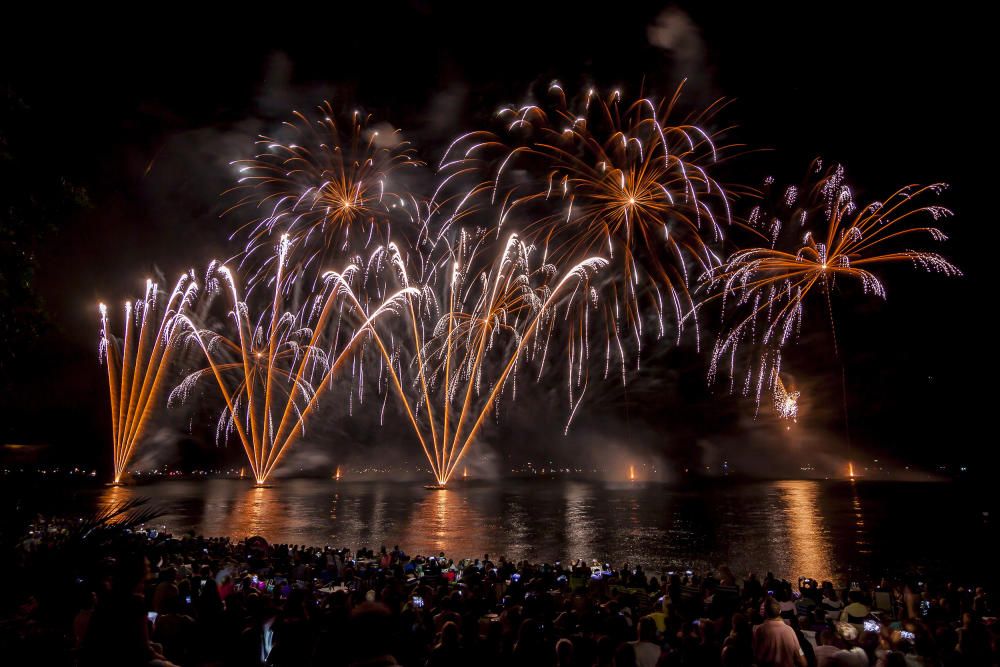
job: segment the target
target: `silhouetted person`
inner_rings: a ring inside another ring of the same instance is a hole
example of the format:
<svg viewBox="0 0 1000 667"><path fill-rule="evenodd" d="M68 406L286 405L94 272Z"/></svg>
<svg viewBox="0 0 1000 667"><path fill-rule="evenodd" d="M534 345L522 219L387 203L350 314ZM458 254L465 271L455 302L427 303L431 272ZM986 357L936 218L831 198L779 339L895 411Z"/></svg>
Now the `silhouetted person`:
<svg viewBox="0 0 1000 667"><path fill-rule="evenodd" d="M806 667L807 663L794 630L785 623L781 616L781 604L772 597L768 597L764 603L765 621L753 630L753 645L755 658L759 667Z"/></svg>
<svg viewBox="0 0 1000 667"><path fill-rule="evenodd" d="M459 627L455 622L447 621L442 627L438 643L434 647L427 662L427 667L462 667L468 662L460 643Z"/></svg>

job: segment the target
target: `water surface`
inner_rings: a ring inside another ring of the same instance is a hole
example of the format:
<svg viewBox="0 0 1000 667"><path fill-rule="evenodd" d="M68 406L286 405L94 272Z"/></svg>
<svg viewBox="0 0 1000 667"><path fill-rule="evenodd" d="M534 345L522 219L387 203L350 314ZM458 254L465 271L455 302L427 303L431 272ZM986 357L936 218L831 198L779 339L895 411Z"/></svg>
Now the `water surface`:
<svg viewBox="0 0 1000 667"><path fill-rule="evenodd" d="M149 497L166 512L156 523L173 531L240 538L258 534L273 542L375 548L399 544L410 554L443 552L453 557L480 557L484 554L553 561L582 557L618 563L639 563L654 573L673 566L712 567L728 564L737 574L768 570L791 579L801 576L842 580L912 569L983 572L988 559L987 546L997 537L988 512L991 494L948 483L826 482L821 481L711 482L689 489L657 484L556 480L517 480L456 486L445 491L427 491L418 483L281 480L264 489L245 481L217 479L175 481L91 490L80 499L84 504L104 505L138 495Z"/></svg>

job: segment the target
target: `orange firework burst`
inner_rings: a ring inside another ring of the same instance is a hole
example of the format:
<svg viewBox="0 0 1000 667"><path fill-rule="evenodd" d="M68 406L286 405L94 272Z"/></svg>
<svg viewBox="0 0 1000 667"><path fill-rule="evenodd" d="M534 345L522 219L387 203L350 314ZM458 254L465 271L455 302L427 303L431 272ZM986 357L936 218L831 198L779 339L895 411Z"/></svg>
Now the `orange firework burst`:
<svg viewBox="0 0 1000 667"><path fill-rule="evenodd" d="M556 101L550 109L535 105L503 108L497 116L505 124L504 135L482 132L467 133L451 144L440 165L446 183L472 173L488 173L488 178L457 194L441 189L434 195L450 215L443 228L483 205L497 206L497 227L516 225L527 240L543 247L546 259L568 263L593 254L607 254L617 270L603 274L611 292L604 304L612 338L631 330L638 346L642 343L645 307L656 314L656 336L666 335L665 313L672 310L679 338L683 322L694 306L688 290L690 270L696 276L720 264L710 245L723 239L723 226L730 222L729 193L709 172L724 150L704 127L722 106L719 102L683 122L673 122L681 88L669 99L642 98L626 104L618 90L604 97L592 89L571 104L558 82L548 89Z"/></svg>
<svg viewBox="0 0 1000 667"><path fill-rule="evenodd" d="M479 246L486 235L461 233L456 244L441 244L448 249L444 256L424 263L429 269L423 289L408 292L409 325L406 331L376 332L375 339L385 362L379 388L396 394L419 441L437 483L442 486L451 479L491 411L496 410L505 394L514 400L519 366L544 365L553 328L566 320L584 323L593 293L588 284L593 274L607 263L601 258L586 258L561 275L554 265L535 265L531 260L532 250L513 233L496 256L489 253L489 246ZM404 289L410 286L403 256L392 243L385 251Z"/></svg>
<svg viewBox="0 0 1000 667"><path fill-rule="evenodd" d="M185 399L203 375L212 375L227 405L219 421L218 434L222 438L235 430L243 446L253 475L258 484L265 482L294 441L303 434L306 419L346 360L357 354L358 343L366 337L373 322L382 316L397 311L410 290L400 290L369 310L354 297L351 284L360 270L355 264L340 273L330 272L323 275L324 292L308 300L298 313L283 311L284 270L290 243L289 236L283 236L277 254L274 295L269 309L252 321L247 303L241 299L235 278L227 267L213 265L209 271L209 287L227 292L231 299L227 317L236 324L237 336L230 338L211 330L197 328L189 318L181 314L177 320L189 331L189 337L203 352L208 366L189 375L171 394L171 400ZM336 331L331 342L324 346L323 337L334 322Z"/></svg>
<svg viewBox="0 0 1000 667"><path fill-rule="evenodd" d="M385 242L392 219L411 220L414 201L400 182L402 169L421 166L408 142L402 139L398 130L378 129L370 116L358 111L339 117L328 102L318 108L318 116L313 119L294 111L294 121L283 123L290 137L285 140L262 136L257 143L264 150L253 159L234 161L241 174L237 185L232 191L240 198L228 211L247 207L255 210L254 218L236 231L248 235L244 258L259 268L249 282L254 285L275 257L268 251L269 241L278 230L289 235L297 249L296 260L284 271L287 278L294 279L314 262L324 263L334 252L350 254L350 249L368 245L374 239ZM268 254L262 261L253 259L262 252Z"/></svg>
<svg viewBox="0 0 1000 667"><path fill-rule="evenodd" d="M709 376L714 377L721 361L728 358L731 371L735 365L736 348L745 343L772 351L762 354L757 383L757 399L773 378L781 358L776 352L798 333L805 305L813 293L830 297L839 280L859 283L864 293L886 298L885 287L873 269L905 261L923 270L952 276L961 275L960 270L937 253L905 248L905 242L915 236L929 237L936 242L947 239L939 228L914 223L922 219L938 220L951 215L949 210L938 205L922 203L926 197L941 193L943 184L923 186L910 185L897 190L887 200L857 207L845 182L843 168L836 165L801 198L797 188L788 188L783 197L790 216L763 219L757 210L750 221L762 229L757 236L771 242L770 247L758 247L736 251L724 264L708 274L708 286L717 290L722 301L735 300L736 324L722 333L713 352ZM785 231L801 239L787 249L777 247ZM744 393L749 393L752 374L748 372Z"/></svg>
<svg viewBox="0 0 1000 667"><path fill-rule="evenodd" d="M114 483L120 483L146 427L151 407L155 404L163 379L165 369L169 368L177 337L173 319L196 295L197 287L192 277L185 273L179 279L173 291L163 304L158 285L147 279L144 297L125 304L125 327L123 339L119 341L111 335L106 304L100 304L101 326L100 353L107 366L112 422Z"/></svg>

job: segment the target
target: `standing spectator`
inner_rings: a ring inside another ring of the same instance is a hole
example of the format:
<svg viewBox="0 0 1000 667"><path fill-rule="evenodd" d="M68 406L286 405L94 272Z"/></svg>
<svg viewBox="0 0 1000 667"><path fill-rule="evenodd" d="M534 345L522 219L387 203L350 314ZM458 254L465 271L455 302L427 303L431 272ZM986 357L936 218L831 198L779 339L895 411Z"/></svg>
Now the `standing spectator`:
<svg viewBox="0 0 1000 667"><path fill-rule="evenodd" d="M765 600L764 607L765 620L753 630L753 643L754 655L759 667L806 667L807 663L794 631L781 618L781 604L771 596Z"/></svg>

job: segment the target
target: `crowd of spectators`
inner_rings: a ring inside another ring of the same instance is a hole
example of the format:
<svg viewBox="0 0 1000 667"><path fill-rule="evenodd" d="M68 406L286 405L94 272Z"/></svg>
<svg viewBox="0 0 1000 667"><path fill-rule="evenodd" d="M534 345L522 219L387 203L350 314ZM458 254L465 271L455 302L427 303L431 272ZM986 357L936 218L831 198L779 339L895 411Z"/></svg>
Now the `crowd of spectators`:
<svg viewBox="0 0 1000 667"><path fill-rule="evenodd" d="M548 563L514 562L501 556L455 559L446 554L410 555L398 547L369 550L267 543L259 537L239 541L189 536L178 538L152 530L110 528L71 545L57 524L38 527L18 545L19 597L2 625L3 653L34 661L8 664L59 664L99 667L120 665L193 666L368 666L396 664L435 667L471 665L656 667L678 665L737 666L998 665L998 629L986 590L911 578L837 584L803 577L791 583L769 574L737 576L723 565L711 573L679 569L652 573L633 563L618 566L587 560Z"/></svg>

